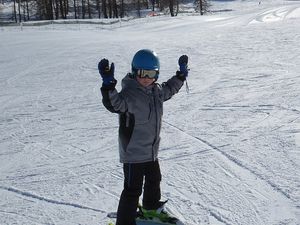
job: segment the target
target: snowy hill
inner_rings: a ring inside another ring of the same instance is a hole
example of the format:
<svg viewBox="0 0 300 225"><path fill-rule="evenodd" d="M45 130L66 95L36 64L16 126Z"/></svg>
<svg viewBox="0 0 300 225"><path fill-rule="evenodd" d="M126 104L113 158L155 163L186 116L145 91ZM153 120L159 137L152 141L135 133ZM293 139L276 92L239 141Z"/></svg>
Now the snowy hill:
<svg viewBox="0 0 300 225"><path fill-rule="evenodd" d="M0 86L0 133L0 224L44 224L67 225L71 224L104 225L108 223L107 212L116 210L122 186L122 166L118 161L117 131L118 116L110 113L102 106L99 88L101 84L97 69L98 60L105 56L116 64L116 77L119 81L130 69L131 60L135 52L142 48L150 48L158 53L161 63L160 82L167 80L177 69L177 59L182 53L190 56L189 94L184 88L169 101L165 103L160 157L162 174L162 194L171 209L184 218L187 225L219 224L264 225L300 225L300 153L300 41L300 1L268 1L239 1L214 2L213 8L219 13L205 16L188 16L147 18L110 25L53 25L38 27L24 27L22 32L19 27L0 27ZM120 81L117 86L120 91Z"/></svg>

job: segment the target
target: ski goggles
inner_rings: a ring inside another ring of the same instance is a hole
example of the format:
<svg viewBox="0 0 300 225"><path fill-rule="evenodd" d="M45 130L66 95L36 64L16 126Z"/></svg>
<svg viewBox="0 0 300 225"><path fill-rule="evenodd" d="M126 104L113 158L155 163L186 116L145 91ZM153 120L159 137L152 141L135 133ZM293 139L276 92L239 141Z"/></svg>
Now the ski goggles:
<svg viewBox="0 0 300 225"><path fill-rule="evenodd" d="M147 77L151 79L157 79L159 74L159 71L157 70L150 70L138 69L137 72L137 76L139 76L141 78L145 78Z"/></svg>

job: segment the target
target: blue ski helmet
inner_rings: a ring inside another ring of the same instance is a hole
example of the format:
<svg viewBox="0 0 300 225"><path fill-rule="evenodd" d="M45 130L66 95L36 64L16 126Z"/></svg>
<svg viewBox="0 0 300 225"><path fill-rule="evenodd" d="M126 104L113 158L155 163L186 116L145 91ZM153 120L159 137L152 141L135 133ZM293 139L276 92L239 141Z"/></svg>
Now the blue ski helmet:
<svg viewBox="0 0 300 225"><path fill-rule="evenodd" d="M154 70L159 71L160 67L160 64L159 59L157 55L154 51L147 49L141 49L143 50L139 50L134 56L132 60L132 72L134 75L137 71L138 70Z"/></svg>

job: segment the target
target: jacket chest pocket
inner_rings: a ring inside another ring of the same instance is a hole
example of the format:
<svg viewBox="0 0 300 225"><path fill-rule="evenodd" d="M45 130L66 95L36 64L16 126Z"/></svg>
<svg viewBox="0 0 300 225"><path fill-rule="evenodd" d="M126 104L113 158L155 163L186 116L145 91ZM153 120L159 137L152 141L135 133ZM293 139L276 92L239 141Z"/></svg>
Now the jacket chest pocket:
<svg viewBox="0 0 300 225"><path fill-rule="evenodd" d="M135 123L138 124L143 124L147 123L151 119L152 113L152 108L151 103L149 100L145 100L145 98L143 102L142 100L135 103L137 104L134 104L133 109L133 110L135 118Z"/></svg>

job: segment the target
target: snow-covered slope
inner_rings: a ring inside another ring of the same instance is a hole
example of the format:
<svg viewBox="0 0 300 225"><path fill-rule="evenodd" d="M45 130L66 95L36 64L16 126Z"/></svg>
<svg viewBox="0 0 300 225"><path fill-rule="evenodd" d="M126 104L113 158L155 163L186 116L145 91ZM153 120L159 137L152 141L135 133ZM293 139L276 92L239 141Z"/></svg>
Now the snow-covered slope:
<svg viewBox="0 0 300 225"><path fill-rule="evenodd" d="M300 1L244 1L214 2L213 8L221 13L205 16L189 16L148 18L104 26L92 25L54 25L39 27L24 27L22 32L20 28L0 27L0 113L0 224L47 224L66 225L70 224L105 225L109 221L106 217L107 212L116 210L122 186L122 165L118 163L117 131L118 116L110 113L102 106L99 88L101 83L97 70L97 61L104 56L116 63L116 77L119 81L130 69L130 62L135 52L142 48L151 48L157 52L161 61L161 75L159 81L166 81L177 69L177 59L182 54L188 54L190 58L189 94L183 88L174 98L165 103L160 157L163 176L162 187L163 197L169 199L168 206L185 219L187 225L213 224L244 224L248 225L279 224L300 224L300 155L300 28Z"/></svg>

